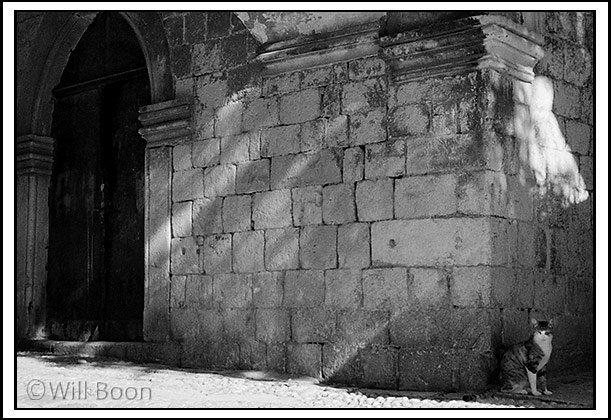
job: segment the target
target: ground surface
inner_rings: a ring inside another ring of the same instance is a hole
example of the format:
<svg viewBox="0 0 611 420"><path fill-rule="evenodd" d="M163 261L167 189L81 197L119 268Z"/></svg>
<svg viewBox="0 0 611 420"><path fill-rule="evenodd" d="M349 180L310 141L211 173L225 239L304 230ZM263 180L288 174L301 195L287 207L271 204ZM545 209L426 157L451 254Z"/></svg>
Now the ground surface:
<svg viewBox="0 0 611 420"><path fill-rule="evenodd" d="M17 356L17 408L269 408L521 408L546 408L551 409L574 408L591 408L593 401L593 384L591 376L577 375L548 381L555 395L541 398L514 398L495 394L474 402L463 402L461 394L425 393L389 391L327 386L308 378L298 378L255 372L216 372L182 369L155 364L136 364L117 360L20 352Z"/></svg>

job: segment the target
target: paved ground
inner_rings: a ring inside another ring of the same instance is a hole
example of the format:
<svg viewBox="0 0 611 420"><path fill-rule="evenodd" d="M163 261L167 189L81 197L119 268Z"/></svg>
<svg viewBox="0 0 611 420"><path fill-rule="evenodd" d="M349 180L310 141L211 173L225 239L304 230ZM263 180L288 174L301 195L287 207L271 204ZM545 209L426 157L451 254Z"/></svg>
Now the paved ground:
<svg viewBox="0 0 611 420"><path fill-rule="evenodd" d="M589 375L575 375L549 380L550 387L554 392L553 396L538 398L512 398L495 394L474 402L463 402L461 394L402 392L326 386L311 379L268 374L261 372L216 372L177 368L156 364L138 364L110 359L54 355L21 351L17 356L17 408L253 408L542 408L553 409L574 408L587 409L593 406L593 380Z"/></svg>

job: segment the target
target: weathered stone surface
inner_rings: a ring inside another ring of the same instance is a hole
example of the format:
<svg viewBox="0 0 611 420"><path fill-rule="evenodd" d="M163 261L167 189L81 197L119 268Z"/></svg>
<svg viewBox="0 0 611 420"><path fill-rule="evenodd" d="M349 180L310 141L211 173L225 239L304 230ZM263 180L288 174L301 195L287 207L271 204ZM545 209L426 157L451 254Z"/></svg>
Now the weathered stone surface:
<svg viewBox="0 0 611 420"><path fill-rule="evenodd" d="M251 276L246 274L219 274L214 276L213 285L213 294L215 303L219 304L221 308L244 308L252 305L252 287Z"/></svg>
<svg viewBox="0 0 611 420"><path fill-rule="evenodd" d="M355 383L358 376L358 347L353 345L325 343L323 346L322 367L323 378L332 382L339 383Z"/></svg>
<svg viewBox="0 0 611 420"><path fill-rule="evenodd" d="M489 171L484 172L468 173L461 174L457 179L458 210L462 213L466 214L483 215L494 215L507 217L509 209L508 184L505 174ZM528 195L525 197L520 197L522 201L526 201L520 205L528 205L529 199Z"/></svg>
<svg viewBox="0 0 611 420"><path fill-rule="evenodd" d="M300 137L301 127L298 123L293 125L288 125L268 128L263 130L261 136L261 156L266 157L277 156L298 153L300 150Z"/></svg>
<svg viewBox="0 0 611 420"><path fill-rule="evenodd" d="M172 198L173 202L176 202L192 200L204 197L204 184L203 173L201 169L192 169L176 172L174 172L172 182Z"/></svg>
<svg viewBox="0 0 611 420"><path fill-rule="evenodd" d="M395 217L401 219L432 217L453 214L457 212L457 200L456 193L457 183L455 175L449 174L447 175L436 175L414 176L399 179L395 181L395 192L394 197L395 213Z"/></svg>
<svg viewBox="0 0 611 420"><path fill-rule="evenodd" d="M278 100L274 97L270 97L268 98L257 98L251 102L247 103L244 110L242 126L243 130L248 132L252 132L261 128L274 126L279 124L278 109Z"/></svg>
<svg viewBox="0 0 611 420"><path fill-rule="evenodd" d="M263 231L252 231L250 232L238 232L233 235L233 268L235 273L246 273L261 272L265 270L264 263L264 235Z"/></svg>
<svg viewBox="0 0 611 420"><path fill-rule="evenodd" d="M301 153L296 155L276 156L272 158L271 169L271 178L270 185L272 189L289 188L305 186L333 184L341 182L341 176L342 158L341 151L325 149L318 152Z"/></svg>
<svg viewBox="0 0 611 420"><path fill-rule="evenodd" d="M196 104L200 104L207 109L213 109L218 108L224 105L227 99L227 79L216 77L210 73L199 77L195 77L195 94Z"/></svg>
<svg viewBox="0 0 611 420"><path fill-rule="evenodd" d="M406 158L406 143L402 140L396 140L377 144L367 145L365 149L365 179L371 179L384 178L401 176L405 174Z"/></svg>
<svg viewBox="0 0 611 420"><path fill-rule="evenodd" d="M255 229L262 229L287 227L292 225L291 208L291 191L287 189L258 193L254 195L252 208L253 212L252 216Z"/></svg>
<svg viewBox="0 0 611 420"><path fill-rule="evenodd" d="M247 39L245 34L238 34L226 38L211 40L193 45L193 49L192 70L194 75L199 75L222 70L224 68L233 67L242 63L246 58L246 41ZM213 19L208 21L215 21Z"/></svg>
<svg viewBox="0 0 611 420"><path fill-rule="evenodd" d="M448 276L443 270L428 268L412 268L409 270L410 280L408 287L408 295L412 297L414 304L423 307L435 307L437 308L449 302L448 295L449 291Z"/></svg>
<svg viewBox="0 0 611 420"><path fill-rule="evenodd" d="M337 270L325 270L325 305L333 308L344 309L356 308L361 306L362 300L362 293L361 272L357 269L341 269Z"/></svg>
<svg viewBox="0 0 611 420"><path fill-rule="evenodd" d="M185 295L186 291L185 284L187 276L183 275L175 275L171 277L170 294L170 308L180 308L185 307Z"/></svg>
<svg viewBox="0 0 611 420"><path fill-rule="evenodd" d="M287 347L287 372L294 374L305 375L311 377L317 378L321 377L322 346L319 344L298 344L290 343Z"/></svg>
<svg viewBox="0 0 611 420"><path fill-rule="evenodd" d="M351 223L343 225L338 228L338 266L341 268L362 268L369 267L371 261L370 254L370 228L369 224L363 223Z"/></svg>
<svg viewBox="0 0 611 420"><path fill-rule="evenodd" d="M398 349L391 347L374 345L370 345L359 351L359 358L362 371L362 375L359 382L363 386L370 388L380 388L391 389L396 388L398 367Z"/></svg>
<svg viewBox="0 0 611 420"><path fill-rule="evenodd" d="M236 165L218 165L220 166L209 167L204 170L204 191L206 197L225 196L235 194L236 172Z"/></svg>
<svg viewBox="0 0 611 420"><path fill-rule="evenodd" d="M310 187L294 188L292 191L293 221L296 226L301 226L313 224L322 224L322 186L312 186Z"/></svg>
<svg viewBox="0 0 611 420"><path fill-rule="evenodd" d="M269 190L270 174L269 166L271 162L267 159L263 159L259 160L239 163L237 165L236 193L249 193Z"/></svg>
<svg viewBox="0 0 611 420"><path fill-rule="evenodd" d="M263 272L261 273L256 273L252 275L253 299L254 306L258 308L277 308L281 306L283 301L284 287L284 272Z"/></svg>
<svg viewBox="0 0 611 420"><path fill-rule="evenodd" d="M370 57L350 61L348 68L348 75L350 80L368 79L372 77L380 76L384 76L386 72L386 64L384 60L378 57Z"/></svg>
<svg viewBox="0 0 611 420"><path fill-rule="evenodd" d="M430 127L430 119L429 110L423 105L416 104L412 105L406 105L397 107L391 114L389 120L389 130L391 135L397 137L422 135L428 132Z"/></svg>
<svg viewBox="0 0 611 420"><path fill-rule="evenodd" d="M228 196L223 199L223 210L222 214L223 222L223 228L224 232L237 232L250 230L251 226L251 195L238 195L236 196Z"/></svg>
<svg viewBox="0 0 611 420"><path fill-rule="evenodd" d="M288 341L290 337L290 315L288 310L282 309L256 309L256 339L268 343L282 343ZM275 350L269 346L267 347L268 357L268 366L271 354L270 350Z"/></svg>
<svg viewBox="0 0 611 420"><path fill-rule="evenodd" d="M340 343L345 343L362 346L370 344L389 344L389 333L388 329L389 319L389 315L388 311L359 309L347 309L338 312L338 339Z"/></svg>
<svg viewBox="0 0 611 420"><path fill-rule="evenodd" d="M311 309L299 309L293 312L291 318L291 322L292 340L298 343L325 342L334 342L336 331L336 312L332 309L325 309L319 308Z"/></svg>
<svg viewBox="0 0 611 420"><path fill-rule="evenodd" d="M289 92L295 91L299 89L300 83L300 72L289 72L274 76L264 79L264 83L263 92L265 96L270 95Z"/></svg>
<svg viewBox="0 0 611 420"><path fill-rule="evenodd" d="M241 134L228 136L221 139L221 149L220 164L231 164L241 162L249 161L249 151L252 134L245 133L247 134Z"/></svg>
<svg viewBox="0 0 611 420"><path fill-rule="evenodd" d="M288 227L283 229L267 229L265 232L265 268L272 271L279 270L284 270L297 269L299 265L299 228Z"/></svg>
<svg viewBox="0 0 611 420"><path fill-rule="evenodd" d="M199 255L199 249L193 237L188 237L186 238L180 238L172 239L171 244L171 272L174 274L196 274L200 272Z"/></svg>
<svg viewBox="0 0 611 420"><path fill-rule="evenodd" d="M351 115L349 121L349 141L350 145L361 145L381 142L386 139L386 123L385 112L379 109L375 109L367 113Z"/></svg>
<svg viewBox="0 0 611 420"><path fill-rule="evenodd" d="M384 78L373 78L353 83L344 84L342 92L342 114L353 114L359 112L366 112L372 109L385 106L386 100L386 84Z"/></svg>
<svg viewBox="0 0 611 420"><path fill-rule="evenodd" d="M298 271L286 271L284 287L284 305L288 307L298 307L302 308L317 307L324 305L324 272L321 270L300 270Z"/></svg>
<svg viewBox="0 0 611 420"><path fill-rule="evenodd" d="M194 142L192 146L192 159L194 167L207 167L217 165L220 163L220 139L214 139L203 140Z"/></svg>
<svg viewBox="0 0 611 420"><path fill-rule="evenodd" d="M587 155L590 149L591 129L590 125L572 120L566 120L566 139L569 146L573 152L583 155Z"/></svg>
<svg viewBox="0 0 611 420"><path fill-rule="evenodd" d="M211 309L213 305L213 277L206 275L191 275L186 276L185 291L186 298L185 303L187 307L199 309Z"/></svg>
<svg viewBox="0 0 611 420"><path fill-rule="evenodd" d="M337 232L337 226L332 226L310 225L302 228L300 236L300 257L301 267L308 269L322 269L335 268L337 263L337 252L336 248Z"/></svg>
<svg viewBox="0 0 611 420"><path fill-rule="evenodd" d="M173 148L172 156L173 158L173 167L174 171L178 171L187 170L192 168L191 159L191 145L178 145Z"/></svg>
<svg viewBox="0 0 611 420"><path fill-rule="evenodd" d="M403 220L375 222L372 226L372 264L377 265L391 264L395 265L416 266L470 265L489 264L493 261L494 255L491 242L491 229L487 218L468 219L464 218Z"/></svg>
<svg viewBox="0 0 611 420"><path fill-rule="evenodd" d="M203 252L204 270L206 274L224 273L230 273L232 270L232 238L231 234L225 234L221 235L215 235L207 236L204 241Z"/></svg>
<svg viewBox="0 0 611 420"><path fill-rule="evenodd" d="M223 197L211 198L213 199L205 198L193 201L193 235L200 236L216 233L220 233L223 231L222 220L222 211Z"/></svg>
<svg viewBox="0 0 611 420"><path fill-rule="evenodd" d="M356 215L354 195L354 188L352 184L338 184L336 185L328 185L323 188L322 212L323 222L326 224L340 224L356 221Z"/></svg>
<svg viewBox="0 0 611 420"><path fill-rule="evenodd" d="M364 175L364 151L359 147L355 147L346 149L344 153L343 168L343 182L347 183L359 181L363 179Z"/></svg>
<svg viewBox="0 0 611 420"><path fill-rule="evenodd" d="M300 141L300 151L302 152L317 151L323 148L325 140L327 120L318 118L320 119L309 121L301 124Z"/></svg>
<svg viewBox="0 0 611 420"><path fill-rule="evenodd" d="M187 237L192 235L192 201L184 202L172 204L172 237L176 238L179 237Z"/></svg>
<svg viewBox="0 0 611 420"><path fill-rule="evenodd" d="M301 87L304 88L322 86L332 83L334 75L333 72L333 68L330 66L324 66L311 69L307 69L301 72Z"/></svg>
<svg viewBox="0 0 611 420"><path fill-rule="evenodd" d="M488 307L491 303L491 286L492 280L490 276L491 272L489 267L482 266L480 267L455 267L452 271L450 285L450 293L452 304L457 307Z"/></svg>
<svg viewBox="0 0 611 420"><path fill-rule="evenodd" d="M344 115L339 115L332 118L325 119L325 135L324 144L328 147L344 147L348 145L348 117Z"/></svg>
<svg viewBox="0 0 611 420"><path fill-rule="evenodd" d="M407 269L403 268L384 268L380 269L373 269L363 270L362 276L363 288L363 304L364 308L372 310L389 310L396 311L408 305L410 298L408 291L408 278Z"/></svg>
<svg viewBox="0 0 611 420"><path fill-rule="evenodd" d="M358 217L358 221L375 221L389 219L393 219L393 180L389 179L383 179L374 181L368 180L356 183L356 201Z"/></svg>
<svg viewBox="0 0 611 420"><path fill-rule="evenodd" d="M320 116L320 95L318 89L309 89L283 95L279 100L279 116L281 124L290 124L299 123L315 119Z"/></svg>

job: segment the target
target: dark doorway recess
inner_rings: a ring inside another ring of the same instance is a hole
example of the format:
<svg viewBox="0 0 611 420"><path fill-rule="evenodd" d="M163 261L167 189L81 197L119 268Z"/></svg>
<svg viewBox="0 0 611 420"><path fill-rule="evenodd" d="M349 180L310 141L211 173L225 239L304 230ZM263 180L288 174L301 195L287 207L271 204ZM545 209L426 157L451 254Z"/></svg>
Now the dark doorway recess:
<svg viewBox="0 0 611 420"><path fill-rule="evenodd" d="M96 17L72 53L58 85L54 90L55 102L52 131L56 144L49 198L49 247L47 296L49 337L54 339L88 341L100 340L131 341L142 339L142 316L144 300L144 170L145 142L139 135L138 108L150 103L150 92L144 56L134 33L128 24L118 13L104 12Z"/></svg>

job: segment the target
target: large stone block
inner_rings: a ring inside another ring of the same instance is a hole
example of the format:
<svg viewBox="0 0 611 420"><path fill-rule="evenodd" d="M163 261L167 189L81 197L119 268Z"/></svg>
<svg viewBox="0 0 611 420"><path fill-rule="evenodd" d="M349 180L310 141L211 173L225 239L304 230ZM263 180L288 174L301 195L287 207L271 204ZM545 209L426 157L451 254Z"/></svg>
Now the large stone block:
<svg viewBox="0 0 611 420"><path fill-rule="evenodd" d="M384 221L373 223L371 232L372 242L372 264L379 265L430 266L491 264L494 258L491 238L492 232L489 219L485 218L451 218L447 219L402 220Z"/></svg>
<svg viewBox="0 0 611 420"><path fill-rule="evenodd" d="M251 276L247 274L216 274L213 280L213 289L214 301L222 308L244 308L252 306L252 285Z"/></svg>
<svg viewBox="0 0 611 420"><path fill-rule="evenodd" d="M413 104L400 106L393 110L389 119L389 131L392 136L399 137L424 135L424 134L428 133L430 126L430 113L427 107L421 104Z"/></svg>
<svg viewBox="0 0 611 420"><path fill-rule="evenodd" d="M377 144L367 145L365 149L365 179L372 179L403 176L405 174L406 158L406 143L402 140L395 140Z"/></svg>
<svg viewBox="0 0 611 420"><path fill-rule="evenodd" d="M246 134L241 134L228 136L221 139L221 149L220 164L230 164L248 161L250 156L250 150L251 136L256 134L244 133Z"/></svg>
<svg viewBox="0 0 611 420"><path fill-rule="evenodd" d="M337 226L331 226L311 225L302 228L300 236L300 257L301 267L308 269L322 269L335 268L337 264L337 250L336 246L337 238Z"/></svg>
<svg viewBox="0 0 611 420"><path fill-rule="evenodd" d="M450 357L451 351L447 350L417 350L409 348L401 348L399 358L399 389L404 390L431 391L443 391L448 392L456 390L453 380L453 376L455 371L454 360ZM435 369L430 368L435 365Z"/></svg>
<svg viewBox="0 0 611 420"><path fill-rule="evenodd" d="M192 169L191 156L191 147L190 143L185 145L178 145L174 147L172 152L173 162L173 171L179 171Z"/></svg>
<svg viewBox="0 0 611 420"><path fill-rule="evenodd" d="M362 294L363 296L361 277L361 271L357 269L341 269L337 270L325 270L325 305L333 308L344 309L356 309L362 305Z"/></svg>
<svg viewBox="0 0 611 420"><path fill-rule="evenodd" d="M172 201L176 202L192 200L204 197L204 184L203 173L201 169L192 169L190 170L179 171L173 173L172 184Z"/></svg>
<svg viewBox="0 0 611 420"><path fill-rule="evenodd" d="M245 231L251 229L251 195L238 195L236 196L228 196L223 199L223 210L222 214L223 224L223 229L225 233Z"/></svg>
<svg viewBox="0 0 611 420"><path fill-rule="evenodd" d="M215 113L215 119L214 132L216 137L225 137L239 134L242 132L242 128L241 124L243 111L243 102L228 102L227 104L217 109Z"/></svg>
<svg viewBox="0 0 611 420"><path fill-rule="evenodd" d="M324 303L324 274L322 270L300 270L296 271L286 271L284 287L284 305L288 307L297 307L301 308L316 307L321 307Z"/></svg>
<svg viewBox="0 0 611 420"><path fill-rule="evenodd" d="M378 76L384 76L386 73L386 62L382 59L378 57L369 57L350 61L348 64L348 76L350 80L354 80L367 79Z"/></svg>
<svg viewBox="0 0 611 420"><path fill-rule="evenodd" d="M193 201L193 234L197 236L210 235L208 234L220 233L223 231L222 220L222 211L223 197L211 198L213 199L205 198Z"/></svg>
<svg viewBox="0 0 611 420"><path fill-rule="evenodd" d="M386 103L386 81L382 78L373 78L353 83L348 83L343 86L341 105L342 103L342 114L353 114L359 112L366 112L374 108L384 107Z"/></svg>
<svg viewBox="0 0 611 420"><path fill-rule="evenodd" d="M190 275L186 277L185 290L185 303L186 307L200 309L211 309L213 305L213 277L206 275Z"/></svg>
<svg viewBox="0 0 611 420"><path fill-rule="evenodd" d="M394 205L395 205L395 217L399 219L403 219L429 217L448 215L456 213L457 209L457 201L456 190L457 184L455 175L450 174L446 175L436 175L414 176L399 179L395 181Z"/></svg>
<svg viewBox="0 0 611 420"><path fill-rule="evenodd" d="M176 238L171 240L171 270L172 274L196 274L201 272L199 253L199 249L193 237L189 237L185 238Z"/></svg>
<svg viewBox="0 0 611 420"><path fill-rule="evenodd" d="M343 168L343 182L347 183L359 181L363 179L364 175L364 151L359 147L355 147L346 149L344 153Z"/></svg>
<svg viewBox="0 0 611 420"><path fill-rule="evenodd" d="M383 179L374 181L368 180L358 182L356 188L356 201L358 217L358 221L376 221L389 219L393 219L393 192L394 188L392 179Z"/></svg>
<svg viewBox="0 0 611 420"><path fill-rule="evenodd" d="M185 202L176 203L172 205L172 237L187 237L192 235L192 206L193 202L189 201Z"/></svg>
<svg viewBox="0 0 611 420"><path fill-rule="evenodd" d="M348 144L348 116L344 115L339 115L334 117L325 119L325 136L323 144L329 147L346 147Z"/></svg>
<svg viewBox="0 0 611 420"><path fill-rule="evenodd" d="M338 335L338 342L361 346L371 344L378 344L385 345L389 344L389 312L385 311L360 309L339 310L337 319Z"/></svg>
<svg viewBox="0 0 611 420"><path fill-rule="evenodd" d="M195 77L195 96L196 104L208 109L215 109L224 105L227 98L227 79L216 77L210 74L207 74L199 77Z"/></svg>
<svg viewBox="0 0 611 420"><path fill-rule="evenodd" d="M363 277L362 281L363 285L363 304L364 308L372 310L390 310L394 312L403 308L409 304L410 298L408 291L408 274L406 268L396 267L398 268L387 268L363 270Z"/></svg>
<svg viewBox="0 0 611 420"><path fill-rule="evenodd" d="M271 188L276 189L318 185L335 184L341 182L342 153L341 150L331 149L324 149L317 152L300 153L296 155L276 156L272 158L271 169Z"/></svg>
<svg viewBox="0 0 611 420"><path fill-rule="evenodd" d="M491 171L484 171L473 173L465 173L458 176L457 181L458 210L463 214L480 215L493 215L507 218L509 210L509 204L508 183L505 174ZM529 196L525 197L519 197L527 203L519 203L522 205L527 205ZM512 187L518 187L515 183Z"/></svg>
<svg viewBox="0 0 611 420"><path fill-rule="evenodd" d="M363 223L351 223L343 225L338 228L338 266L341 268L368 268L371 262L370 251L370 228L369 224Z"/></svg>
<svg viewBox="0 0 611 420"><path fill-rule="evenodd" d="M289 343L287 346L287 371L293 374L304 375L315 378L321 378L321 372L322 348L321 344L299 344Z"/></svg>
<svg viewBox="0 0 611 420"><path fill-rule="evenodd" d="M335 185L328 185L323 188L322 215L324 224L341 224L356 221L356 215L354 193L354 188L352 184L339 184Z"/></svg>
<svg viewBox="0 0 611 420"><path fill-rule="evenodd" d="M318 89L313 88L286 94L280 97L279 102L279 116L281 124L290 124L299 123L315 119L319 117L321 113L321 98Z"/></svg>
<svg viewBox="0 0 611 420"><path fill-rule="evenodd" d="M361 145L381 142L386 140L386 122L385 111L379 109L375 109L369 112L350 115L349 121L349 141L350 145Z"/></svg>
<svg viewBox="0 0 611 420"><path fill-rule="evenodd" d="M267 159L263 159L259 160L239 163L237 165L236 193L248 193L265 191L269 190L270 180L270 161Z"/></svg>
<svg viewBox="0 0 611 420"><path fill-rule="evenodd" d="M288 341L290 337L290 315L288 310L282 309L256 309L256 339L266 343L282 343ZM270 356L270 346L267 347L268 357Z"/></svg>
<svg viewBox="0 0 611 420"><path fill-rule="evenodd" d="M233 238L233 268L235 273L246 273L261 272L265 270L264 263L264 231L252 231L250 232L242 232L234 233Z"/></svg>
<svg viewBox="0 0 611 420"><path fill-rule="evenodd" d="M236 174L236 165L220 165L217 166L206 168L204 172L204 191L206 197L225 196L235 194Z"/></svg>
<svg viewBox="0 0 611 420"><path fill-rule="evenodd" d="M317 308L311 309L297 309L292 313L291 320L292 340L298 343L327 342L334 342L336 334L336 312L332 309L325 309Z"/></svg>
<svg viewBox="0 0 611 420"><path fill-rule="evenodd" d="M360 385L369 388L396 389L397 385L398 359L398 349L392 347L375 345L371 345L364 348L359 351L359 357L362 373L360 380Z"/></svg>
<svg viewBox="0 0 611 420"><path fill-rule="evenodd" d="M450 284L450 293L452 304L456 307L490 307L491 301L492 281L490 268L485 266L478 267L454 267L452 270Z"/></svg>
<svg viewBox="0 0 611 420"><path fill-rule="evenodd" d="M222 235L215 235L207 236L204 241L203 250L204 269L206 274L225 273L230 273L232 270L232 234L224 234Z"/></svg>
<svg viewBox="0 0 611 420"><path fill-rule="evenodd" d="M358 368L359 364L358 357L358 347L353 345L349 346L344 343L340 344L324 343L322 353L322 373L324 379L332 383L356 383L358 376Z"/></svg>
<svg viewBox="0 0 611 420"><path fill-rule="evenodd" d="M304 88L322 86L332 83L334 75L333 72L333 68L330 66L324 66L311 69L307 69L301 72L301 87Z"/></svg>
<svg viewBox="0 0 611 420"><path fill-rule="evenodd" d="M409 272L411 281L408 287L408 293L413 299L413 304L422 307L440 307L449 302L448 295L449 291L448 280L448 276L446 272L440 269L424 268L411 268Z"/></svg>
<svg viewBox="0 0 611 420"><path fill-rule="evenodd" d="M279 75L266 78L263 82L263 94L267 96L277 94L295 91L299 89L300 85L300 72L287 72Z"/></svg>
<svg viewBox="0 0 611 420"><path fill-rule="evenodd" d="M244 131L251 132L262 128L274 126L279 124L279 119L278 102L276 97L269 97L267 98L257 98L251 102L246 103L243 118L242 127Z"/></svg>
<svg viewBox="0 0 611 420"><path fill-rule="evenodd" d="M300 149L300 139L301 127L298 123L293 125L289 125L273 127L262 130L261 137L261 157L267 157L299 153Z"/></svg>
<svg viewBox="0 0 611 420"><path fill-rule="evenodd" d="M265 266L266 270L284 270L297 269L299 265L299 228L294 228L291 227L282 229L269 229L265 231Z"/></svg>
<svg viewBox="0 0 611 420"><path fill-rule="evenodd" d="M262 229L287 227L292 225L291 208L291 191L287 189L283 190L277 190L266 192L256 193L253 200L252 215L255 229Z"/></svg>
<svg viewBox="0 0 611 420"><path fill-rule="evenodd" d="M207 167L217 165L220 163L220 139L214 139L202 140L194 142L192 146L192 159L194 167Z"/></svg>
<svg viewBox="0 0 611 420"><path fill-rule="evenodd" d="M309 121L301 124L301 130L299 138L300 140L300 152L318 151L322 149L325 144L325 139L327 120L318 118L320 119Z"/></svg>
<svg viewBox="0 0 611 420"><path fill-rule="evenodd" d="M183 275L171 275L170 296L170 308L181 308L185 307L185 297L186 289L185 284L187 276Z"/></svg>
<svg viewBox="0 0 611 420"><path fill-rule="evenodd" d="M253 303L256 308L277 308L281 306L283 301L284 287L284 272L264 272L262 273L256 273L252 275L253 297Z"/></svg>
<svg viewBox="0 0 611 420"><path fill-rule="evenodd" d="M224 308L222 312L223 314L223 326L224 334L223 339L231 343L239 343L240 345L245 347L249 344L255 341L255 308Z"/></svg>
<svg viewBox="0 0 611 420"><path fill-rule="evenodd" d="M292 191L293 221L296 226L303 226L313 224L322 224L322 186L312 186L310 187L294 188Z"/></svg>

